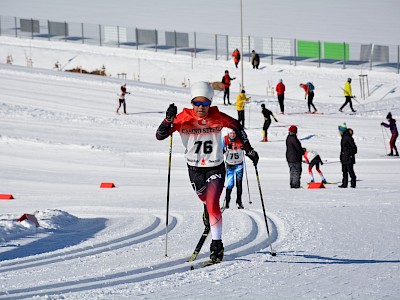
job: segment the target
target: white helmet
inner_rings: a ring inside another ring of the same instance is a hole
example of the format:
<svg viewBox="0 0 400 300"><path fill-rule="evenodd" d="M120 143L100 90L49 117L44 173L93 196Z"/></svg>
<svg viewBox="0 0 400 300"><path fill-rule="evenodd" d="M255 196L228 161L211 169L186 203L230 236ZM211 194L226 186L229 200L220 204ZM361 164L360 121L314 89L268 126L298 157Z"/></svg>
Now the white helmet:
<svg viewBox="0 0 400 300"><path fill-rule="evenodd" d="M199 96L202 96L206 98L211 101L212 101L214 94L214 92L210 85L206 82L197 82L192 85L190 90L191 94L191 100Z"/></svg>

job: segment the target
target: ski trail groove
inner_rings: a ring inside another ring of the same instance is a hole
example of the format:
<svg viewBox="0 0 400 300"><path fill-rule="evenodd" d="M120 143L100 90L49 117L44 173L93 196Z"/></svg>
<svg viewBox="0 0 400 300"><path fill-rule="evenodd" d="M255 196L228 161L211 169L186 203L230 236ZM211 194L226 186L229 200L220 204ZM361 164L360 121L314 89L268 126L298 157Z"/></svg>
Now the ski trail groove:
<svg viewBox="0 0 400 300"><path fill-rule="evenodd" d="M147 280L159 278L177 273L181 273L188 272L190 264L186 262L187 257L183 257L178 259L132 270L78 280L72 280L64 282L7 291L0 293L0 298L7 295L7 299L20 299L29 298L37 296L60 295L64 293L70 293L88 291L95 289L111 287L123 284L129 284L141 282ZM270 243L274 242L278 238L277 228L273 221L269 219L270 233L270 237L266 237L266 230L264 220L262 214L258 212L246 211L241 212L249 217L251 222L251 229L249 233L246 237L226 246L225 248L227 261L234 260L240 257L255 253L261 249L268 247ZM206 254L200 254L197 262L200 263L206 260ZM223 267L222 263L219 267Z"/></svg>
<svg viewBox="0 0 400 300"><path fill-rule="evenodd" d="M132 234L97 244L93 246L88 246L81 248L67 251L60 253L49 254L42 258L31 257L23 261L13 261L9 263L0 263L0 273L8 272L11 271L31 268L59 262L66 262L64 261L100 254L106 252L112 251L144 242L162 236L165 232L165 227L160 218L156 217L152 224L141 230ZM177 218L173 216L168 227L169 232L177 226Z"/></svg>

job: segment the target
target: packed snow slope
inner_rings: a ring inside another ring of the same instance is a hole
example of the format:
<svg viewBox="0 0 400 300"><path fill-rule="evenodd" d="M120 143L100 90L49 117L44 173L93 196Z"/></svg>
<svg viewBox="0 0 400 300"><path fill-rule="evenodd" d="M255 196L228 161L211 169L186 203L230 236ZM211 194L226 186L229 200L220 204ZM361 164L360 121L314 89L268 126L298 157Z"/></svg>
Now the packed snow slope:
<svg viewBox="0 0 400 300"><path fill-rule="evenodd" d="M182 83L220 80L226 68L234 78L231 98L234 103L239 87L240 72L232 62L196 59L192 70L190 58L184 56L118 49L0 38L0 57L13 53L14 65L0 65L0 194L13 194L14 200L0 200L0 299L240 299L397 299L400 292L399 220L400 212L399 193L400 159L385 157L388 150L388 130L379 126L390 110L396 119L400 119L400 75L386 72L269 65L261 70L253 70L249 64L244 65L246 91L252 98L246 109L246 127L251 143L260 156L258 171L269 225L270 237L267 232L254 168L247 159L248 189L244 178L244 210L228 209L223 214L223 240L225 247L225 261L218 265L202 269L197 266L209 256L209 239L205 244L197 263L186 263L202 233L202 205L191 188L179 135L173 134L169 226L166 240L166 199L169 140L157 141L154 134L172 101L181 109L190 106L189 91ZM285 157L287 129L293 124L299 127L298 135L304 147L317 151L326 162L321 168L330 183L323 189L307 189L308 175L304 164L301 190L289 189L289 172ZM337 128L344 122L353 129L358 151L355 168L358 180L356 189L339 189L341 167L339 161L340 139ZM280 77L286 85L286 115L278 114L269 131L269 143L261 143L263 121L260 104L265 103L274 113L278 112L276 95L266 94L267 82L274 86ZM343 114L337 110L344 101L341 89L348 77L353 77L353 92L360 97L358 77L361 71L369 77L370 96L354 101L355 115L347 107ZM105 77L56 71L51 68L57 60L63 63L76 56L71 66L81 65L89 70L104 65L113 76ZM122 80L114 75L121 72L128 73L127 88L131 93L127 98L127 115L116 115L117 95ZM321 114L309 115L299 82L313 81L316 88L315 104ZM236 107L222 105L222 94L217 91L212 104L236 118ZM30 221L15 222L23 213L34 214L40 225L37 229ZM25 68L24 51L32 49L34 68ZM141 81L131 80L139 59L141 63ZM117 188L100 189L101 182L114 182ZM270 255L271 248L278 253L275 258ZM162 76L166 78L166 84L160 84Z"/></svg>

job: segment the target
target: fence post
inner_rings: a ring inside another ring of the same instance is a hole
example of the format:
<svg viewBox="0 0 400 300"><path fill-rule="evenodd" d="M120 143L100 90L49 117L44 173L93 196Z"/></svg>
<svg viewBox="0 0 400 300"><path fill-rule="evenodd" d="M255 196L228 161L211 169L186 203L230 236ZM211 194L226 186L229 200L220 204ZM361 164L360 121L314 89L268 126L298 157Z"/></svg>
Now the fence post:
<svg viewBox="0 0 400 300"><path fill-rule="evenodd" d="M174 32L174 54L178 53L177 52L177 35L175 30Z"/></svg>
<svg viewBox="0 0 400 300"><path fill-rule="evenodd" d="M318 44L318 68L320 68L321 64L321 42L319 39Z"/></svg>
<svg viewBox="0 0 400 300"><path fill-rule="evenodd" d="M158 40L157 31L155 28L155 52L157 52L158 48L157 50L158 44Z"/></svg>
<svg viewBox="0 0 400 300"><path fill-rule="evenodd" d="M370 58L370 70L372 70L372 63L373 49L373 44L369 44L371 45Z"/></svg>
<svg viewBox="0 0 400 300"><path fill-rule="evenodd" d="M15 24L15 36L18 37L17 26L17 17L14 18Z"/></svg>
<svg viewBox="0 0 400 300"><path fill-rule="evenodd" d="M217 43L218 37L217 39L217 34L215 34L215 60L218 60L218 48Z"/></svg>
<svg viewBox="0 0 400 300"><path fill-rule="evenodd" d="M33 20L31 17L31 39L35 38L34 37L34 34L33 36L34 32L33 24Z"/></svg>
<svg viewBox="0 0 400 300"><path fill-rule="evenodd" d="M196 32L194 32L194 53L196 59L197 57L197 41Z"/></svg>
<svg viewBox="0 0 400 300"><path fill-rule="evenodd" d="M67 31L68 25L67 27L67 23L68 22L64 21L64 25L65 37L65 42L67 42L67 33L68 35Z"/></svg>
<svg viewBox="0 0 400 300"><path fill-rule="evenodd" d="M120 46L120 41L119 30L119 26L117 26L117 41L118 49Z"/></svg>
<svg viewBox="0 0 400 300"><path fill-rule="evenodd" d="M48 19L47 23L48 21L48 38L49 42L51 39L51 33L50 35L51 30L50 25L51 27L50 22Z"/></svg>
<svg viewBox="0 0 400 300"><path fill-rule="evenodd" d="M343 69L346 69L346 44L347 43L343 42Z"/></svg>
<svg viewBox="0 0 400 300"><path fill-rule="evenodd" d="M229 58L229 44L228 35L226 35L226 59L228 62Z"/></svg>
<svg viewBox="0 0 400 300"><path fill-rule="evenodd" d="M99 45L102 46L102 37L101 24L99 24Z"/></svg>
<svg viewBox="0 0 400 300"><path fill-rule="evenodd" d="M138 33L138 29L136 26L135 31L135 33L136 37L135 35L136 41L136 48L138 51L139 39Z"/></svg>
<svg viewBox="0 0 400 300"><path fill-rule="evenodd" d="M82 38L82 44L84 44L84 37L85 39L84 34L84 23L81 23Z"/></svg>
<svg viewBox="0 0 400 300"><path fill-rule="evenodd" d="M273 65L273 37L271 37L271 65Z"/></svg>
<svg viewBox="0 0 400 300"><path fill-rule="evenodd" d="M248 37L248 48L249 58L249 62L251 62L251 50L249 49L251 49L250 45L251 47L250 42L250 34Z"/></svg>
<svg viewBox="0 0 400 300"><path fill-rule="evenodd" d="M398 57L397 58L397 74L399 74L400 64L400 45L398 45L397 50Z"/></svg>
<svg viewBox="0 0 400 300"><path fill-rule="evenodd" d="M296 53L297 50L296 45L297 43L295 38L294 40L294 66L296 66L297 61L296 63L297 51Z"/></svg>

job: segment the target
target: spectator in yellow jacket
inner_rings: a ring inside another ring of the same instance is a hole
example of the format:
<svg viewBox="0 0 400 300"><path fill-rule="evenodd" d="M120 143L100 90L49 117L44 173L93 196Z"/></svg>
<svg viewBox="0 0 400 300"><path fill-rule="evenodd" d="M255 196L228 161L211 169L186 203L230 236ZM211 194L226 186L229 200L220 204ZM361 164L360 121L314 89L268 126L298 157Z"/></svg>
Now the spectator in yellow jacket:
<svg viewBox="0 0 400 300"><path fill-rule="evenodd" d="M249 102L251 98L252 97L248 97L248 99L245 94L245 90L242 90L240 94L237 96L236 103L236 107L238 114L238 120L240 124L244 127L245 127L245 110L244 112L245 106L245 102Z"/></svg>
<svg viewBox="0 0 400 300"><path fill-rule="evenodd" d="M339 111L342 112L342 109L348 104L349 104L352 111L352 112L356 112L353 108L352 102L352 98L354 98L356 97L352 95L351 83L352 79L350 78L349 77L347 81L345 84L343 89L345 98L345 103L340 107Z"/></svg>

